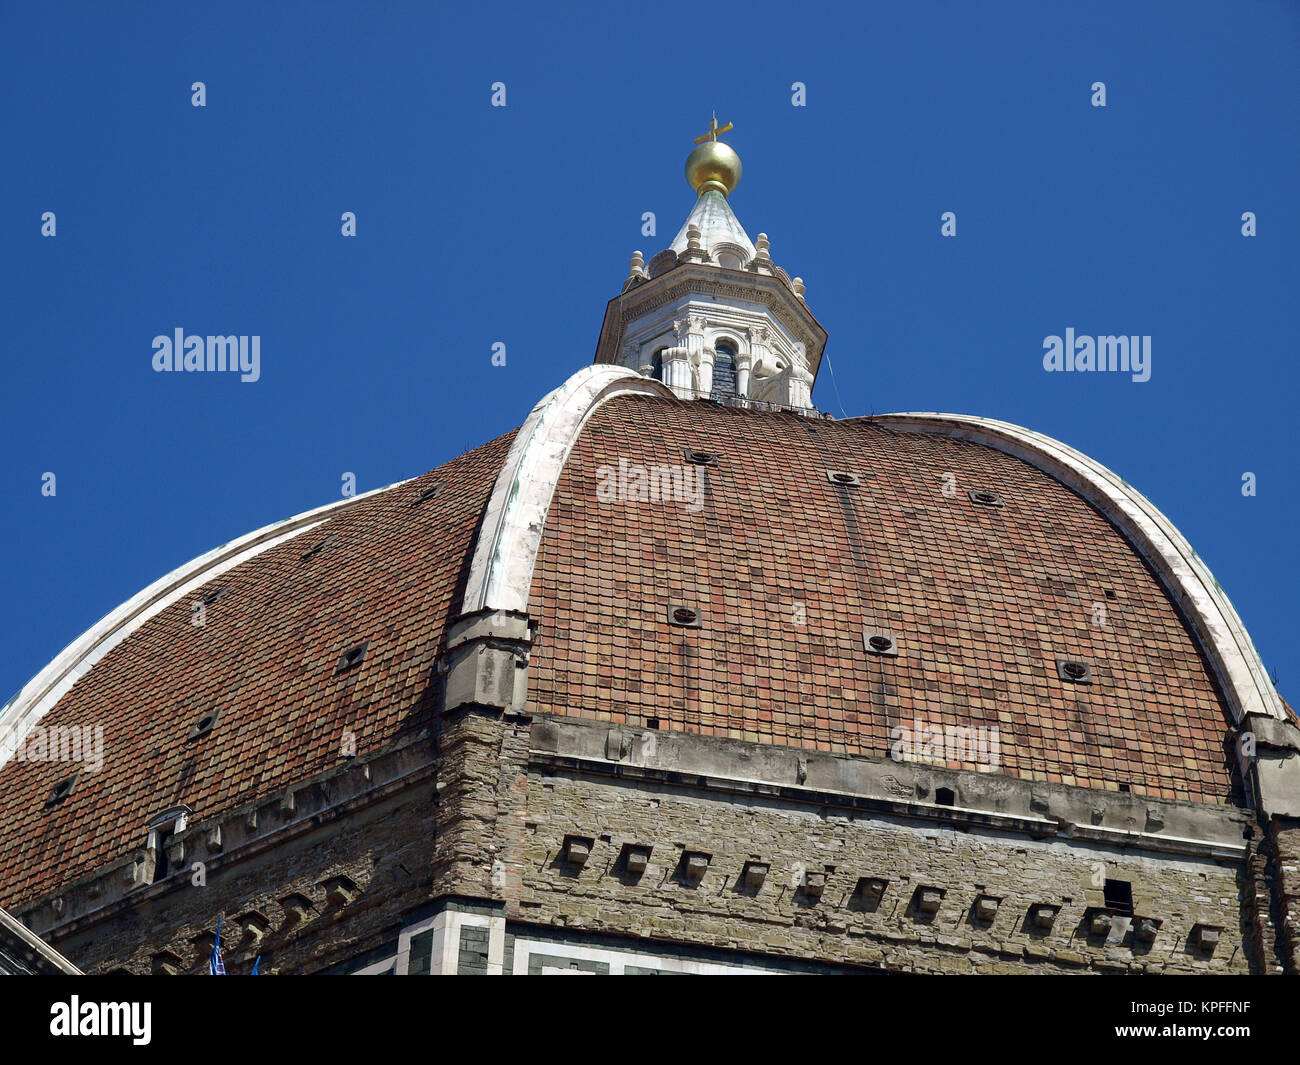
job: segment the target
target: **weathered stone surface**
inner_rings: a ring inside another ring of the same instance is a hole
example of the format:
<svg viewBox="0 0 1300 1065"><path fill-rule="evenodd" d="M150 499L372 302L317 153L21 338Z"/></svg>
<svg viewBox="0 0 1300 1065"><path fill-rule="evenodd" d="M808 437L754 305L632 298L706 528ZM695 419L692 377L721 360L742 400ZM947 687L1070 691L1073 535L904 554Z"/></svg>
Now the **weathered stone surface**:
<svg viewBox="0 0 1300 1065"><path fill-rule="evenodd" d="M716 783L689 777L652 784L534 761L527 717L465 709L440 720L436 775L375 802L340 808L333 820L300 828L274 821L284 841L260 837L210 857L206 887L149 884L85 917L54 922L53 943L88 971L199 971L217 912L227 914L225 949L232 971L263 955L263 972L316 972L388 953L411 915L447 899L478 900L516 922L638 939L668 951L685 946L904 972L1263 972L1295 966L1300 829L1281 821L1243 863L1220 857L1135 852L1089 840L1039 838L1007 828L976 826L967 831L894 812L794 801L782 793L733 793ZM1140 913L1162 922L1154 944L1134 944L1132 935L1089 940L1084 911L1102 903L1098 877L1128 881ZM1185 949L1198 926L1223 929L1213 951ZM646 850L644 871L628 877L618 858L630 844ZM584 864L563 861L566 838L590 841ZM475 940L458 954L470 971L483 970L482 943ZM944 892L939 910L928 914L914 903L925 888ZM682 875L691 855L709 855L694 886ZM1036 906L1060 907L1050 929L1037 924ZM292 921L282 901L297 895L305 901ZM979 898L1000 899L990 921L976 903ZM883 884L883 894L864 898L863 881ZM209 829L196 825L193 838L203 841ZM765 866L761 881L744 873Z"/></svg>
<svg viewBox="0 0 1300 1065"><path fill-rule="evenodd" d="M520 897L543 919L574 912L577 898L595 901L604 929L624 935L684 938L703 946L744 941L743 928L756 923L784 926L784 932L765 932L751 949L840 963L879 965L910 971L970 971L975 953L997 953L1005 960L980 971L1080 971L1101 960L1113 969L1133 959L1130 945L1089 945L1079 929L1097 866L1107 878L1127 880L1163 922L1161 936L1182 942L1198 922L1221 925L1227 941L1240 923L1236 867L1219 859L1133 854L1094 844L1033 840L993 831L968 833L865 814L831 815L826 809L751 796L740 802L696 788L637 789L612 780L561 775L550 770L528 773L528 822ZM617 858L616 844L597 842L586 870L575 879L559 879L549 862L567 833L595 833L610 826L623 838L635 837L655 846L644 877L632 885L604 872ZM1221 945L1211 957L1173 956L1168 965L1181 971L1246 972L1250 966L1244 952ZM684 888L673 876L684 850L708 850L712 859L697 889ZM875 913L851 906L860 878L880 875L891 881ZM836 856L820 901L811 906L800 886L824 853ZM916 885L943 887L947 896L934 916L908 910ZM744 870L752 853L761 853L772 868L758 893L744 892ZM976 897L986 894L1003 898L991 923L970 920ZM1048 900L1062 909L1049 933L1030 917L1031 906ZM691 895L691 921L669 928L662 914L676 910L687 893ZM972 888L972 870L979 870L985 892Z"/></svg>
<svg viewBox="0 0 1300 1065"><path fill-rule="evenodd" d="M433 787L428 783L312 829L279 847L210 863L204 884L196 885L186 876L141 890L139 897L69 926L57 927L49 939L89 974L124 969L133 972L199 972L204 968L218 916L223 914L222 943L228 972L246 972L259 954L263 973L315 973L395 945L405 915L430 901L435 809ZM331 903L325 884L336 880L352 885L356 892L349 902ZM280 900L305 898L300 920L292 920Z"/></svg>

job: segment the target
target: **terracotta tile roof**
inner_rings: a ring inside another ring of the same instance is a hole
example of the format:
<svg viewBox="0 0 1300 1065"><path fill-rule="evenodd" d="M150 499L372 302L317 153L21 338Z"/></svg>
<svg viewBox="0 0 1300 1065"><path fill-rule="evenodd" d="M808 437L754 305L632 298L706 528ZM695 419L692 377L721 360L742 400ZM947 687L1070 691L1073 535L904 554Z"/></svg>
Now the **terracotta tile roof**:
<svg viewBox="0 0 1300 1065"><path fill-rule="evenodd" d="M529 610L540 625L530 668L531 706L541 711L690 732L878 757L888 753L891 726L912 723L998 727L1002 773L1211 802L1237 801L1223 739L1228 714L1192 639L1155 578L1103 517L1064 487L1019 460L975 444L852 422L834 422L640 396L613 400L592 415L567 464L548 517ZM506 435L412 482L366 500L220 576L208 587L227 589L195 629L188 599L147 622L97 664L42 722L42 726L103 724L107 751L103 771L83 774L70 797L47 809L45 799L68 765L12 761L0 771L0 906L27 900L138 850L149 818L182 802L205 819L335 767L344 730L354 731L362 754L416 734L430 724L432 672L447 623L459 608L475 530L514 434ZM596 470L619 462L681 464L687 446L718 453L698 513L676 503L600 503ZM868 657L861 647L866 625L897 635L898 658ZM667 625L668 602L694 603L706 612L701 629ZM1055 674L1057 656L1090 662L1093 684L1068 685ZM190 726L213 708L222 712L211 736L187 744ZM361 667L336 677L339 655L368 641ZM965 493L976 488L998 492L1003 507L976 507ZM860 473L856 488L831 484L827 469ZM411 506L434 483L443 487L434 500ZM1092 625L1096 602L1106 610L1106 626ZM956 494L941 490L951 472Z"/></svg>
<svg viewBox="0 0 1300 1065"><path fill-rule="evenodd" d="M549 515L532 590L532 614L541 623L530 666L531 705L542 711L709 735L879 757L889 753L892 726L914 723L999 729L1001 771L1024 778L1219 803L1238 800L1224 740L1229 712L1190 633L1153 574L1102 515L1062 485L1024 462L978 444L872 426L636 396L613 400L592 415L565 469ZM600 466L681 464L686 447L719 453L697 514L680 503L598 502ZM863 627L890 630L898 640L897 658L864 654ZM1057 673L1057 658L1082 658L1095 672L1091 685L1066 684ZM701 629L668 624L668 602L696 603L706 614ZM983 488L1000 494L1002 507L976 506L966 493ZM832 484L827 469L862 474L858 488Z"/></svg>
<svg viewBox="0 0 1300 1065"><path fill-rule="evenodd" d="M370 752L428 727L432 710L429 689L445 626L459 604L474 532L514 433L487 444L413 481L356 503L328 521L243 563L206 586L227 592L207 609L204 627L191 625L192 599L176 603L129 636L81 679L40 724L104 726L105 759L99 773L82 772L71 796L49 809L44 804L54 784L70 772L67 762L9 762L0 773L0 894L5 905L37 895L142 848L148 819L183 802L203 819L338 766L343 732L354 731L358 753ZM335 676L341 653L368 640L365 661L355 670ZM222 711L217 725L205 739L186 743L192 725L212 708ZM437 496L415 507L411 504L434 483L442 486ZM303 554L330 538L310 559Z"/></svg>

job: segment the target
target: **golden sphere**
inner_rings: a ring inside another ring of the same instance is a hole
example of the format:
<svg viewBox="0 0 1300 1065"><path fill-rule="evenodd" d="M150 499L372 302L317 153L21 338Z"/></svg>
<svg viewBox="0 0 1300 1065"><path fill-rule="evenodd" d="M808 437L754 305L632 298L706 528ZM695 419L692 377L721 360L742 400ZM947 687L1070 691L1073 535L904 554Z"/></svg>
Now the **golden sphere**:
<svg viewBox="0 0 1300 1065"><path fill-rule="evenodd" d="M698 145L688 156L685 166L685 175L691 186L700 194L709 189L716 189L726 196L735 188L741 177L742 170L740 158L731 147L721 141L711 140Z"/></svg>

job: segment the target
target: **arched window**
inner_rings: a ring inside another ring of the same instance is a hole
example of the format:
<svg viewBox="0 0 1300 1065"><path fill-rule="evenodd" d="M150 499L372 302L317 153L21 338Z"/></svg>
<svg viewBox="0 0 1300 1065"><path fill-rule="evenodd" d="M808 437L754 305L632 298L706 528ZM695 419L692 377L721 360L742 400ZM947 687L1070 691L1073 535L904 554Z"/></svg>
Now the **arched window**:
<svg viewBox="0 0 1300 1065"><path fill-rule="evenodd" d="M732 339L720 338L714 344L715 355L713 378L712 398L734 397L737 393L735 375L735 358L738 352L738 346Z"/></svg>

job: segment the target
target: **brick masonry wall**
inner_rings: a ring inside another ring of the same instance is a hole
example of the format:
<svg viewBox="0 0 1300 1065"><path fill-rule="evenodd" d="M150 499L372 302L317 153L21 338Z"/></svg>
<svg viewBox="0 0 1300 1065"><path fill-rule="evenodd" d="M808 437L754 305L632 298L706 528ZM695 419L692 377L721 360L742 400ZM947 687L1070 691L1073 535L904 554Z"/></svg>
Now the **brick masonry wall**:
<svg viewBox="0 0 1300 1065"><path fill-rule="evenodd" d="M176 874L176 887L107 918L93 921L69 936L52 935L52 943L86 972L100 973L122 968L141 975L156 971L155 957L166 951L178 956L177 972L205 972L212 941L202 938L215 930L218 914L223 915L223 952L229 972L248 972L255 956L261 953L263 973L310 973L395 947L398 933L411 912L428 903L431 894L436 805L434 789L428 782L208 876L206 886L192 886L188 872ZM357 887L355 898L341 905L329 902L322 884L343 875ZM236 918L250 911L261 911L271 924L262 938L245 935ZM310 900L302 919L294 923L281 901L297 893Z"/></svg>
<svg viewBox="0 0 1300 1065"><path fill-rule="evenodd" d="M615 782L530 773L520 896L506 902L527 920L557 926L919 972L1247 972L1257 968L1242 944L1251 925L1245 868L1229 862L1126 853L1111 848L908 825L820 809L712 798L675 789L634 787ZM1135 913L1163 921L1151 947L1091 938L1084 931L1085 908L1103 904L1103 890L1093 882L1098 867L1104 877L1131 882ZM618 857L627 843L653 846L647 870L638 879L621 874ZM677 875L684 850L709 853L708 870L696 888L684 886ZM585 867L575 869L561 859L566 834L589 836L596 841ZM888 879L886 894L875 909L853 897L859 876ZM1212 955L1201 954L1188 939L1198 922L1223 927L1222 937ZM742 869L751 859L770 863L770 873L755 895L740 887ZM916 912L912 896L921 885L945 891L939 910L932 917ZM1062 905L1050 933L1033 926L1029 906L1041 902ZM978 922L971 909L981 893L1003 899L991 923ZM798 888L805 872L826 874L824 894L815 902Z"/></svg>
<svg viewBox="0 0 1300 1065"><path fill-rule="evenodd" d="M1288 973L1293 975L1300 974L1300 825L1289 819L1274 819L1271 828L1274 886L1274 919L1279 928L1277 950Z"/></svg>
<svg viewBox="0 0 1300 1065"><path fill-rule="evenodd" d="M1277 950L1278 932L1273 917L1274 880L1270 858L1273 848L1271 840L1265 838L1258 847L1253 845L1247 862L1245 881L1242 892L1243 910L1247 917L1247 932L1243 946L1250 955L1252 972L1274 974L1283 971L1280 954Z"/></svg>
<svg viewBox="0 0 1300 1065"><path fill-rule="evenodd" d="M179 873L174 888L142 894L130 908L50 938L86 971L155 971L165 951L179 972L203 971L217 914L225 914L225 950L230 971L246 970L258 952L268 973L355 968L394 950L399 930L442 898L477 899L503 903L506 916L533 925L767 955L917 972L1276 972L1279 952L1296 966L1300 828L1278 827L1246 862L1126 853L1098 844L918 824L898 817L706 791L696 787L641 784L528 767L529 722L509 715L468 712L450 715L439 727L439 777L220 869L200 889ZM1150 948L1117 934L1104 941L1085 934L1084 910L1104 903L1099 876L1131 882L1135 912L1163 922ZM681 883L682 855L688 851L708 854L708 868L697 887ZM652 847L646 872L630 876L618 861L626 844ZM568 834L592 838L590 858L578 869L560 856ZM1190 935L1196 924L1220 925L1223 934L1212 955L1197 950ZM323 884L339 875L356 885L356 897L341 905L329 903ZM250 910L265 913L270 925L261 940L244 934L236 919ZM877 905L855 894L860 877L881 877L890 883ZM1035 903L1060 904L1061 910L1049 932L1036 927L1029 913ZM756 893L741 885L746 862L767 862L771 868ZM913 898L921 886L945 893L935 915L919 912ZM979 921L973 907L980 894L1001 899L992 921ZM283 901L296 892L311 902L297 923ZM805 875L826 877L820 899L804 891Z"/></svg>
<svg viewBox="0 0 1300 1065"><path fill-rule="evenodd" d="M434 895L502 899L509 883L516 897L522 872L519 856L523 834L523 815L527 794L526 761L529 735L527 720L488 712L458 711L441 720L437 742L442 768L438 782L439 842L433 868Z"/></svg>

